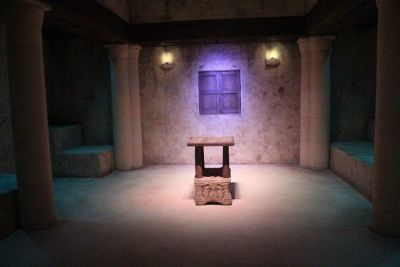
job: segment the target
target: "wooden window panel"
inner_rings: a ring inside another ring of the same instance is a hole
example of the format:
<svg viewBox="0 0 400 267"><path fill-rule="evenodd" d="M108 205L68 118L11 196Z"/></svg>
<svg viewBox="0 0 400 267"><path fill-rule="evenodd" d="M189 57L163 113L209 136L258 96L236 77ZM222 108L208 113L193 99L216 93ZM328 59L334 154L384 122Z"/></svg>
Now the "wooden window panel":
<svg viewBox="0 0 400 267"><path fill-rule="evenodd" d="M219 114L220 112L220 105L219 94L203 94L201 95L200 104L201 104L200 107L201 114Z"/></svg>
<svg viewBox="0 0 400 267"><path fill-rule="evenodd" d="M221 92L224 93L238 93L240 90L240 78L239 71L224 71L220 73L220 84Z"/></svg>
<svg viewBox="0 0 400 267"><path fill-rule="evenodd" d="M198 83L199 87L199 108L200 114L208 115L215 114L240 113L241 109L240 78L240 71L234 70L236 71L219 71L199 72L199 79Z"/></svg>
<svg viewBox="0 0 400 267"><path fill-rule="evenodd" d="M218 78L218 73L216 72L201 72L199 76L199 87L201 91L201 92L206 93L212 92L214 93L218 93L219 91Z"/></svg>
<svg viewBox="0 0 400 267"><path fill-rule="evenodd" d="M227 114L228 113L240 113L241 108L240 105L240 95L237 93L230 93L226 94L222 94L220 97L220 101L221 113Z"/></svg>

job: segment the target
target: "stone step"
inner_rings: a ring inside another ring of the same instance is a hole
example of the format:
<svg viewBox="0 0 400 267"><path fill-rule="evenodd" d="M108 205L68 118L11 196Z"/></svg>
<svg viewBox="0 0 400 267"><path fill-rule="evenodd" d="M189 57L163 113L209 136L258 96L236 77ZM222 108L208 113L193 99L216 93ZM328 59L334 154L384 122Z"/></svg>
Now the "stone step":
<svg viewBox="0 0 400 267"><path fill-rule="evenodd" d="M10 234L17 230L18 226L18 208L17 187L16 178L15 174L0 174L0 240Z"/></svg>
<svg viewBox="0 0 400 267"><path fill-rule="evenodd" d="M53 125L49 127L50 139L50 146L52 154L53 155L59 151L83 145L82 129L81 125L77 124L75 125Z"/></svg>
<svg viewBox="0 0 400 267"><path fill-rule="evenodd" d="M59 177L102 177L110 173L114 170L114 164L113 145L86 145L60 151L55 154L53 158L53 175Z"/></svg>

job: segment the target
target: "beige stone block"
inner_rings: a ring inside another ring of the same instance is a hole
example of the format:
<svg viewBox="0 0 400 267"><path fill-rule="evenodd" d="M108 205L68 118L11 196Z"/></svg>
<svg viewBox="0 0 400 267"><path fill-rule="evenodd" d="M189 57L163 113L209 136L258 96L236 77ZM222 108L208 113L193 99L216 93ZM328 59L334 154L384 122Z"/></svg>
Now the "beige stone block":
<svg viewBox="0 0 400 267"><path fill-rule="evenodd" d="M373 144L369 142L345 142L341 143L335 143L331 145L330 158L330 169L354 186L357 190L365 196L371 201L372 199L372 180L373 158Z"/></svg>
<svg viewBox="0 0 400 267"><path fill-rule="evenodd" d="M203 177L201 178L195 178L194 181L196 192L195 200L197 205L204 205L207 203L214 202L219 203L223 205L232 205L232 197L229 191L229 185L231 180L230 178L214 177Z"/></svg>
<svg viewBox="0 0 400 267"><path fill-rule="evenodd" d="M58 152L54 157L53 168L53 172L55 176L66 177L102 177L110 173L114 170L114 164L113 147L110 145L100 145L96 146L82 146Z"/></svg>

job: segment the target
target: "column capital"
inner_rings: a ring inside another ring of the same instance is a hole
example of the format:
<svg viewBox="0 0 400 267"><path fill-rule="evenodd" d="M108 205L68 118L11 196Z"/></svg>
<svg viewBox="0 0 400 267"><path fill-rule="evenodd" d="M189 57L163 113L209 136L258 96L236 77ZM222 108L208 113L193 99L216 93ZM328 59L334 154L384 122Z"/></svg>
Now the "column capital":
<svg viewBox="0 0 400 267"><path fill-rule="evenodd" d="M129 53L129 57L131 57L138 58L140 54L141 49L142 51L142 46L135 44L130 44L129 46L128 44Z"/></svg>
<svg viewBox="0 0 400 267"><path fill-rule="evenodd" d="M309 37L302 37L297 40L297 43L299 47L300 52L306 52L310 51L310 44L309 40L310 41Z"/></svg>
<svg viewBox="0 0 400 267"><path fill-rule="evenodd" d="M52 9L51 6L39 0L7 0L2 4L7 8L16 8L27 7L31 6L33 8L39 8L46 12L51 10Z"/></svg>
<svg viewBox="0 0 400 267"><path fill-rule="evenodd" d="M380 8L383 2L386 2L381 0L376 0L376 5L378 9Z"/></svg>
<svg viewBox="0 0 400 267"><path fill-rule="evenodd" d="M126 44L108 44L104 46L108 51L111 58L127 58L128 56L128 45Z"/></svg>
<svg viewBox="0 0 400 267"><path fill-rule="evenodd" d="M310 48L312 51L319 50L330 50L332 42L336 37L334 36L311 36L310 39Z"/></svg>
<svg viewBox="0 0 400 267"><path fill-rule="evenodd" d="M398 9L400 6L400 2L397 0L376 0L376 5L378 9L381 9L386 7L391 9L393 8Z"/></svg>
<svg viewBox="0 0 400 267"><path fill-rule="evenodd" d="M2 1L0 0L0 16L4 16L4 21L8 26L7 28L20 32L20 30L16 30L17 27L25 28L29 32L36 28L36 30L41 30L43 23L44 13L51 10L50 6L40 1L36 0L8 0ZM19 38L22 40L24 38Z"/></svg>

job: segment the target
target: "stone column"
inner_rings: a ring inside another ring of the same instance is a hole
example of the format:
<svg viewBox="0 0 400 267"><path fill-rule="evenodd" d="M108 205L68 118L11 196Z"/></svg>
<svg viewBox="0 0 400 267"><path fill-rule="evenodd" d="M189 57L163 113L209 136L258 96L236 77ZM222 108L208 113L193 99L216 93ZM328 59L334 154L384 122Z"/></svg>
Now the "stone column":
<svg viewBox="0 0 400 267"><path fill-rule="evenodd" d="M6 1L4 6L7 36L7 53L9 74L10 99L13 139L14 143L19 202L21 228L27 230L33 230L47 228L56 222L50 153L44 73L42 39L42 28L44 13L51 8L37 0L16 0Z"/></svg>
<svg viewBox="0 0 400 267"><path fill-rule="evenodd" d="M301 94L300 117L300 165L302 168L306 168L310 167L309 160L309 141L310 119L310 71L311 57L309 43L309 38L300 38L298 41L299 48L301 56Z"/></svg>
<svg viewBox="0 0 400 267"><path fill-rule="evenodd" d="M319 170L329 168L329 156L330 142L329 138L330 110L330 57L331 43L334 37L330 36L319 36L317 37L299 38L298 43L301 55L301 111L300 144L300 166L304 168L309 168Z"/></svg>
<svg viewBox="0 0 400 267"><path fill-rule="evenodd" d="M132 139L131 136L131 111L128 64L128 45L107 45L110 57L113 64L111 65L112 73L111 77L112 77L113 125L114 145L115 167L118 170L128 170L132 169L133 165Z"/></svg>
<svg viewBox="0 0 400 267"><path fill-rule="evenodd" d="M330 56L331 44L334 37L330 36L321 36L317 37L310 37L309 41L311 62L310 67L309 119L309 142L308 161L310 169L321 170L329 167L329 159L330 141L329 137L330 123Z"/></svg>
<svg viewBox="0 0 400 267"><path fill-rule="evenodd" d="M382 234L393 236L400 237L400 122L400 44L400 33L399 35L400 23L399 17L400 11L400 1L396 0L377 0L378 12L377 80L376 101L375 150L374 167L373 190L373 222L372 226L375 231Z"/></svg>
<svg viewBox="0 0 400 267"><path fill-rule="evenodd" d="M129 81L131 109L131 120L132 118L131 127L132 140L133 160L133 168L139 168L143 167L143 161L142 138L141 114L140 97L139 75L138 62L139 54L142 47L138 45L129 45Z"/></svg>

